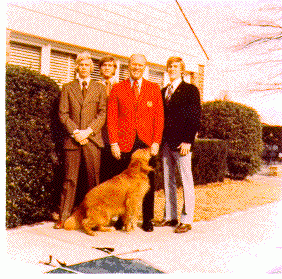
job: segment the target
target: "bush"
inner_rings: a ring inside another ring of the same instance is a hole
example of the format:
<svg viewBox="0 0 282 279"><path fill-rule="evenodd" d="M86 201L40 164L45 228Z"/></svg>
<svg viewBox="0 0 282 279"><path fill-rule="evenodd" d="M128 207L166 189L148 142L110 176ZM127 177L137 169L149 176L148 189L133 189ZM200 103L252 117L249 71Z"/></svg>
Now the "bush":
<svg viewBox="0 0 282 279"><path fill-rule="evenodd" d="M192 159L192 168L194 183L195 185L204 184L220 181L222 182L226 176L227 164L226 166L227 150L227 146L226 142L222 140L212 139L197 139L194 145L194 149Z"/></svg>
<svg viewBox="0 0 282 279"><path fill-rule="evenodd" d="M241 104L228 101L215 101L204 103L200 130L198 134L198 138L213 138L225 140L228 146L227 163L228 170L231 178L236 179L243 179L248 175L253 175L260 166L262 149L263 145L262 140L262 126L259 119L259 116L255 110Z"/></svg>
<svg viewBox="0 0 282 279"><path fill-rule="evenodd" d="M56 140L59 136L51 132L58 122L55 111L57 110L57 101L60 90L57 84L49 78L31 70L17 66L7 65L6 68L6 227L13 227L24 224L28 224L47 219L49 219L53 203L53 198L55 194L54 181L55 168L58 163L58 157L56 151Z"/></svg>
<svg viewBox="0 0 282 279"><path fill-rule="evenodd" d="M220 181L223 181L226 174L227 166L226 167L227 150L227 146L226 142L222 140L212 139L196 139L194 144L192 156L192 170L194 183L195 185L204 184ZM162 159L160 154L156 160L155 183L155 187L157 191L164 188L163 176L163 172ZM180 177L178 172L176 172L176 183L178 188L182 186Z"/></svg>

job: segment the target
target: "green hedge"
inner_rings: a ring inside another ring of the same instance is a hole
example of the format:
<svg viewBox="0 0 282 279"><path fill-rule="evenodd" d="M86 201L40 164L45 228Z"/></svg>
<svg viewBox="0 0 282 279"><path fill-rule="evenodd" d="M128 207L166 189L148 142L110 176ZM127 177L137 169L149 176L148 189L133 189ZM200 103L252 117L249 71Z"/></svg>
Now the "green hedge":
<svg viewBox="0 0 282 279"><path fill-rule="evenodd" d="M228 101L214 101L204 103L200 130L198 134L198 138L215 138L225 140L228 146L227 164L230 177L234 179L243 179L248 175L253 175L260 166L262 149L263 145L262 138L262 126L257 113L254 109L241 104Z"/></svg>
<svg viewBox="0 0 282 279"><path fill-rule="evenodd" d="M205 184L219 181L223 181L226 175L227 165L226 166L227 150L227 145L225 141L216 139L196 139L193 147L192 160L192 170L194 182L195 185ZM157 159L156 174L156 190L164 189L163 180L163 174L162 159L160 154ZM180 177L177 171L176 180L177 188L182 186Z"/></svg>
<svg viewBox="0 0 282 279"><path fill-rule="evenodd" d="M216 139L197 139L194 145L194 149L192 159L192 169L194 181L194 185L205 184L220 181L222 182L226 176L227 166L227 161L226 163L227 155L227 145L225 141Z"/></svg>
<svg viewBox="0 0 282 279"><path fill-rule="evenodd" d="M56 142L61 136L51 131L54 129L59 132L56 113L57 107L57 102L60 90L57 84L49 78L26 68L8 65L6 67L6 227L14 227L19 225L32 223L50 218L50 214L54 204L54 198L56 195L56 185L54 185L54 178L58 164L59 157L56 151L57 146Z"/></svg>

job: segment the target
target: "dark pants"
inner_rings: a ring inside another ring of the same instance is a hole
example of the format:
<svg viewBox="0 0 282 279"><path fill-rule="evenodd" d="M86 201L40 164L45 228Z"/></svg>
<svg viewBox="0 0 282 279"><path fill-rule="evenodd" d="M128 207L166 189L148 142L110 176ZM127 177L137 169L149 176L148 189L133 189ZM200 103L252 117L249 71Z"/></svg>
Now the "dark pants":
<svg viewBox="0 0 282 279"><path fill-rule="evenodd" d="M116 160L113 156L111 152L111 149L109 144L106 144L104 148L102 149L101 154L101 160L100 179L100 183L102 183L110 179L116 175L119 174L119 164L117 164Z"/></svg>
<svg viewBox="0 0 282 279"><path fill-rule="evenodd" d="M143 200L142 208L143 218L143 223L145 223L151 221L154 217L154 189L155 191L154 182L154 172L150 172L148 176L150 181L150 188ZM116 175L120 173L128 167L131 159L131 155L138 149L147 148L148 146L137 137L136 136L135 142L131 151L126 153L122 153L121 155L121 159L119 160L114 159L114 165L113 166L115 174ZM155 159L153 156L150 160L149 164L154 168L156 167ZM121 220L120 218L119 221Z"/></svg>

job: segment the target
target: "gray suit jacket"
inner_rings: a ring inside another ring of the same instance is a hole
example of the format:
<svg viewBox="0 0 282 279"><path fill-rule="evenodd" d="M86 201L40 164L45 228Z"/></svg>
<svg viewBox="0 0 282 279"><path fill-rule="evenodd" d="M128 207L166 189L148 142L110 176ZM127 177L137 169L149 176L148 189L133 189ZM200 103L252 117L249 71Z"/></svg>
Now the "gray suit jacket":
<svg viewBox="0 0 282 279"><path fill-rule="evenodd" d="M93 132L88 139L100 147L105 146L102 138L101 131L106 119L106 90L105 86L98 82L91 80L88 87L85 99L83 98L78 79L64 85L60 96L59 107L59 117L67 132L68 136L64 140L64 149L75 149L80 148L80 144L71 137L75 129L86 129L91 126Z"/></svg>

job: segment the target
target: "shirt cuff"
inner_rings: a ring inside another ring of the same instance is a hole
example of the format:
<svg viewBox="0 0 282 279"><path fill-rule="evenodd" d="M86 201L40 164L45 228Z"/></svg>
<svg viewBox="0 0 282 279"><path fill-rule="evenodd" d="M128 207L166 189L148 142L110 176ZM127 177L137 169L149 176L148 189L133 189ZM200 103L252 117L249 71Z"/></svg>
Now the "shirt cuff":
<svg viewBox="0 0 282 279"><path fill-rule="evenodd" d="M109 144L112 146L118 146L118 143L111 143L113 144Z"/></svg>

